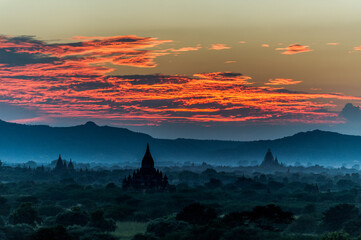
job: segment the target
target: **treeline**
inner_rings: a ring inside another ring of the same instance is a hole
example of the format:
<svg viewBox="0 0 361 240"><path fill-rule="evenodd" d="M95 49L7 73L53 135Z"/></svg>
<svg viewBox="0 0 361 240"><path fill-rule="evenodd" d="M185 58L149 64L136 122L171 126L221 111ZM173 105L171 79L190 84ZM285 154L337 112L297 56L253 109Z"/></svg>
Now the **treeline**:
<svg viewBox="0 0 361 240"><path fill-rule="evenodd" d="M57 173L44 169L35 169L20 167L12 168L0 167L0 239L8 240L57 239L83 240L98 239L106 240L121 239L147 240L198 239L216 240L239 239L326 239L360 239L361 229L360 203L361 199L361 178L359 173L327 173L278 172L271 174L256 172L224 172L209 168L199 172L169 169L165 170L172 186L167 192L137 191L126 191L122 189L121 180L133 170L105 170L95 171L91 170ZM129 230L119 227L120 223L135 222L147 225L145 232L126 238L119 238L120 234Z"/></svg>

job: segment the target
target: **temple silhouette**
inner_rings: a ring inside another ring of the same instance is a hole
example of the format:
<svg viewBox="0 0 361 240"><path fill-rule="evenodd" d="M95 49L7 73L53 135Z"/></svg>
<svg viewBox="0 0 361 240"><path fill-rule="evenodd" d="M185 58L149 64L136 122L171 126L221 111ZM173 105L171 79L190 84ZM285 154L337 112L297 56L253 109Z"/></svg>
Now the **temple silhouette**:
<svg viewBox="0 0 361 240"><path fill-rule="evenodd" d="M129 176L124 178L123 183L123 189L144 190L166 190L168 187L168 179L166 175L163 176L163 173L154 167L154 161L149 148L149 144L147 144L146 151L141 164L141 168L134 171L132 175L129 174Z"/></svg>
<svg viewBox="0 0 361 240"><path fill-rule="evenodd" d="M267 153L265 155L264 159L260 165L261 168L268 169L272 169L284 167L284 165L278 161L277 156L275 159L271 151L271 149L268 149Z"/></svg>
<svg viewBox="0 0 361 240"><path fill-rule="evenodd" d="M70 160L68 164L67 161L62 159L61 156L61 154L59 154L59 157L56 163L56 165L54 169L55 172L61 172L72 171L74 170L74 166L71 159Z"/></svg>

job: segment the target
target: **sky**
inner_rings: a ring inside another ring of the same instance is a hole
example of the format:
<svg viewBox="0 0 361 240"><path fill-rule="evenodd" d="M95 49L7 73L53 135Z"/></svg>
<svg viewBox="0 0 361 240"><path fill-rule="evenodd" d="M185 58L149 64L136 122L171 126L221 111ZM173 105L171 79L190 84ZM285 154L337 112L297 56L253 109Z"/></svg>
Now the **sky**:
<svg viewBox="0 0 361 240"><path fill-rule="evenodd" d="M130 1L116 0L61 0L0 0L0 119L25 124L45 124L53 126L72 126L91 120L100 125L118 126L164 138L230 139L237 140L271 139L317 128L351 134L360 134L361 111L358 107L361 102L361 32L357 30L361 25L361 2L356 0L320 0L316 1L272 0L194 0L134 0Z"/></svg>

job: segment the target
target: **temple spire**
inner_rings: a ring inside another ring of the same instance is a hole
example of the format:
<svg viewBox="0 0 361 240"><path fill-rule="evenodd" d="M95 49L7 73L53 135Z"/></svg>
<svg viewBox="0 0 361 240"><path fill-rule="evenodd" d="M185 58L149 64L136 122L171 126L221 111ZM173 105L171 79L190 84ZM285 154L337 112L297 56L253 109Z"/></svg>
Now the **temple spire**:
<svg viewBox="0 0 361 240"><path fill-rule="evenodd" d="M169 185L167 176L163 177L163 173L158 169L154 169L154 161L150 151L149 143L147 143L146 150L141 164L141 168L133 172L133 175L129 174L128 178L124 179L122 184L124 189L147 190L147 189L160 190L167 190Z"/></svg>
<svg viewBox="0 0 361 240"><path fill-rule="evenodd" d="M145 154L142 160L142 168L145 169L153 169L154 167L154 161L150 152L149 143L147 143L147 146Z"/></svg>
<svg viewBox="0 0 361 240"><path fill-rule="evenodd" d="M55 171L56 170L62 170L64 168L63 161L61 157L61 154L59 154L59 157L56 163Z"/></svg>

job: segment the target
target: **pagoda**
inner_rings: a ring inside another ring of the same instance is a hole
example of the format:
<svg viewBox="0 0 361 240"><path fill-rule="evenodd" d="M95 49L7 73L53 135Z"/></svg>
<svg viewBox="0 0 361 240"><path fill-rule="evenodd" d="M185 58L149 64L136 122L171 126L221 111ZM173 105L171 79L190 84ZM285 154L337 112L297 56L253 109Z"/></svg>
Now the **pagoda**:
<svg viewBox="0 0 361 240"><path fill-rule="evenodd" d="M277 156L275 159L270 149L268 149L268 150L264 158L264 159L261 164L260 167L266 169L271 169L283 167L284 165L279 162L277 158Z"/></svg>
<svg viewBox="0 0 361 240"><path fill-rule="evenodd" d="M154 167L154 161L152 156L150 152L149 144L147 144L147 148L141 163L141 168L134 171L132 175L130 173L128 177L124 177L123 184L123 189L144 190L166 190L168 187L168 179L166 175L163 176L163 173Z"/></svg>

